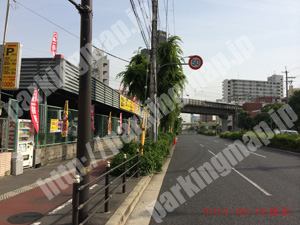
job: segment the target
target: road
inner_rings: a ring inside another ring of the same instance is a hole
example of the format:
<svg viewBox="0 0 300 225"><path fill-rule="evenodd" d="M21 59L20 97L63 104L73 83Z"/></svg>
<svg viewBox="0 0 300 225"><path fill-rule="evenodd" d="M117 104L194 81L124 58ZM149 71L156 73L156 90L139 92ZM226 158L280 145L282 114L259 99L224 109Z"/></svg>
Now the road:
<svg viewBox="0 0 300 225"><path fill-rule="evenodd" d="M300 218L300 194L299 190L300 184L300 155L281 151L263 147L250 154L233 167L226 168L230 173L226 176L220 176L205 187L200 190L188 171L192 167L196 169L207 162L211 162L210 159L234 142L216 137L210 137L197 134L191 135L181 135L166 173L157 199L163 207L167 205L170 207L160 210L155 210L157 217L151 219L150 224L152 225L160 223L168 225L186 224L190 225L209 224L226 224L230 225L237 224L250 225L257 224L299 224ZM179 184L180 177L181 175L185 180L188 176L194 185L190 184L188 189L190 197L182 187L179 194L171 191L171 188Z"/></svg>

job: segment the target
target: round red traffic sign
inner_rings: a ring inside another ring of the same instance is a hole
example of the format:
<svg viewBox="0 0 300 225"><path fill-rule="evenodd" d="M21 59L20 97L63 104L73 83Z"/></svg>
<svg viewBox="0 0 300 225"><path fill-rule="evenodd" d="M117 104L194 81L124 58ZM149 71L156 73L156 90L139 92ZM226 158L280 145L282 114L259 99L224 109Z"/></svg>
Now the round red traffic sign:
<svg viewBox="0 0 300 225"><path fill-rule="evenodd" d="M199 69L202 65L203 63L203 61L201 57L196 55L191 57L190 56L189 63L190 68L194 69L195 70Z"/></svg>

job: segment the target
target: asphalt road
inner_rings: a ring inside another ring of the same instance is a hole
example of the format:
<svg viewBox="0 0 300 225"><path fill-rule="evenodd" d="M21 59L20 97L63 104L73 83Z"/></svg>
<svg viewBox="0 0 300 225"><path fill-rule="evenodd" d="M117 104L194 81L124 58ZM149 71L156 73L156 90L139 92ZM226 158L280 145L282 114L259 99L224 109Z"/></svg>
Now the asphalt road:
<svg viewBox="0 0 300 225"><path fill-rule="evenodd" d="M288 153L263 147L250 154L232 168L227 168L231 172L225 177L220 176L204 188L197 192L197 187L193 186L195 194L190 197L182 188L180 192L186 201L181 204L178 195L172 194L179 206L173 210L174 200L170 198L170 195L161 195L167 192L172 193L171 188L178 183L177 178L181 176L185 179L187 175L196 186L196 184L188 171L192 167L197 168L210 161L213 156L226 148L233 142L215 137L210 137L197 134L180 136L157 199L163 207L168 203L170 212L156 210L158 217L162 220L162 224L171 225L184 224L188 225L211 224L226 224L230 225L237 224L250 225L257 224L300 224L300 154ZM150 224L153 225L161 222L152 218ZM166 203L163 200L163 196L169 196Z"/></svg>

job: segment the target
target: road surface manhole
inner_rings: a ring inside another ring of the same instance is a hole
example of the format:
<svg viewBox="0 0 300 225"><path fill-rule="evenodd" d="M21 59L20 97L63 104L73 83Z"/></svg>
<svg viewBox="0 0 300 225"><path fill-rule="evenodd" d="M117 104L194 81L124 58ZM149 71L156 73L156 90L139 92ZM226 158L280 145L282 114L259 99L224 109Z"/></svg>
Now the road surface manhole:
<svg viewBox="0 0 300 225"><path fill-rule="evenodd" d="M33 222L43 217L43 214L35 212L25 212L27 213L22 213L14 215L8 218L7 221L13 224L21 224L31 222Z"/></svg>

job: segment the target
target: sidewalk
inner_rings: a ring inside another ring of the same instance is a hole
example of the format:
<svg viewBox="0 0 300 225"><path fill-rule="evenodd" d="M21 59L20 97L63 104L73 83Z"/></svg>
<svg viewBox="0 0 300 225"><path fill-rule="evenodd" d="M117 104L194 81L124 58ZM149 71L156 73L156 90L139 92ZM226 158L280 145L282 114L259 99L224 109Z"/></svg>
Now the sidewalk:
<svg viewBox="0 0 300 225"><path fill-rule="evenodd" d="M65 165L71 161L71 160L61 162L48 165L39 168L35 168L24 169L23 175L4 177L0 179L0 225L9 224L32 224L33 221L46 215L54 209L68 201L72 196L72 185L68 185L68 187L63 190L58 190L62 192L52 199L50 201L36 182L39 179L44 180L51 177L50 173L55 170L57 171L58 166ZM100 152L95 153L95 158L97 162L97 168L91 170L90 175L91 180L100 175L105 171L106 160L102 159ZM70 176L73 177L75 170L66 172L62 177ZM110 150L105 150L106 156L110 159L113 155Z"/></svg>

